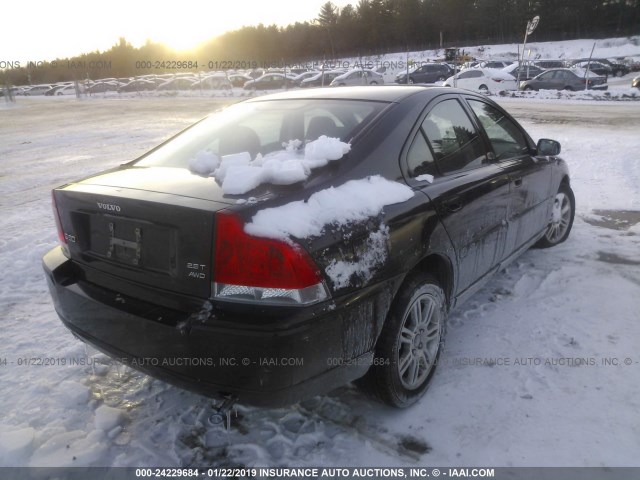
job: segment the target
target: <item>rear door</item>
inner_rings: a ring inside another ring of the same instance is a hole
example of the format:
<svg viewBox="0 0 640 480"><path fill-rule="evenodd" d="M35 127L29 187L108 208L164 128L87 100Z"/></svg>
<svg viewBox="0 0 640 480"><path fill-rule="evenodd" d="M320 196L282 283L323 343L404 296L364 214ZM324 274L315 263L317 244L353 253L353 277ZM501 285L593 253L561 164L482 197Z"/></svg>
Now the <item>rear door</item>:
<svg viewBox="0 0 640 480"><path fill-rule="evenodd" d="M509 203L509 175L487 156L486 145L458 98L453 96L446 96L432 107L421 121L420 127L414 135L406 157L406 169L409 183L417 186L433 201L439 216L454 247L458 265L457 286L458 293L468 290L484 276L496 268L503 257L507 235L506 221ZM429 174L434 177L432 183Z"/></svg>

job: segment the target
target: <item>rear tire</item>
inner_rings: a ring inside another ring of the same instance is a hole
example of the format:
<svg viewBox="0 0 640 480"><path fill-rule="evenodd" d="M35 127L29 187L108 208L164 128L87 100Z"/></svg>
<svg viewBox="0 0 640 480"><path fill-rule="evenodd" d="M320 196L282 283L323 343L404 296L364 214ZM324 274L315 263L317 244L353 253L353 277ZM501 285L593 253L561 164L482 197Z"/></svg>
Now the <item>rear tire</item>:
<svg viewBox="0 0 640 480"><path fill-rule="evenodd" d="M437 281L431 275L420 273L409 278L405 283L396 297L389 312L376 346L374 363L363 379L357 383L371 391L383 402L396 408L405 408L413 404L423 396L436 369L439 356L442 350L445 334L447 313L445 293Z"/></svg>
<svg viewBox="0 0 640 480"><path fill-rule="evenodd" d="M543 236L534 246L537 248L549 248L557 245L565 241L569 236L575 216L575 198L572 190L567 183L561 184L555 197L551 220Z"/></svg>

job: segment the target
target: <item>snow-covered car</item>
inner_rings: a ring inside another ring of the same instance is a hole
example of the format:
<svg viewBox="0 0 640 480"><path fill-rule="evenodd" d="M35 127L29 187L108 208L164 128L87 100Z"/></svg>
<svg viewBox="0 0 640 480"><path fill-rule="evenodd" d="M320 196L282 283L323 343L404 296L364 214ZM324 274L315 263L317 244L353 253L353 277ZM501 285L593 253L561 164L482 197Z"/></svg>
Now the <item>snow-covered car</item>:
<svg viewBox="0 0 640 480"><path fill-rule="evenodd" d="M521 81L527 80L533 78L538 75L545 70L541 68L529 63L524 65L521 68L517 62L502 69L502 71L511 75L515 78Z"/></svg>
<svg viewBox="0 0 640 480"><path fill-rule="evenodd" d="M56 188L52 195L60 245L45 255L42 262L57 314L77 337L136 369L207 395L263 405L286 404L329 391L355 379L395 407L407 407L423 396L434 373L443 344L447 313L474 293L495 273L532 246L551 247L568 239L576 209L567 167L559 157L560 143L542 138L537 144L505 110L483 95L460 89L407 86L380 86L299 90L242 101L215 113L132 162Z"/></svg>
<svg viewBox="0 0 640 480"><path fill-rule="evenodd" d="M320 72L316 71L306 71L296 75L293 79L294 85L296 86L300 86L300 85L304 80L316 77Z"/></svg>
<svg viewBox="0 0 640 480"><path fill-rule="evenodd" d="M366 69L353 69L345 73L334 78L329 86L352 86L375 85L381 85L385 83L382 75L372 70Z"/></svg>
<svg viewBox="0 0 640 480"><path fill-rule="evenodd" d="M520 83L520 90L538 90L542 89L549 90L559 90L576 91L588 89L603 90L608 90L606 78L579 68L562 68L547 70L534 78Z"/></svg>
<svg viewBox="0 0 640 480"><path fill-rule="evenodd" d="M479 68L472 68L464 70L457 74L449 78L444 82L444 86L461 88L489 93L495 93L499 91L510 90L517 90L516 80L514 76L500 70Z"/></svg>
<svg viewBox="0 0 640 480"><path fill-rule="evenodd" d="M513 64L513 61L501 60L482 60L477 66L477 68L482 68L497 69L502 70L507 67Z"/></svg>
<svg viewBox="0 0 640 480"><path fill-rule="evenodd" d="M334 79L339 76L343 75L346 72L342 70L333 70L329 71L320 72L313 76L309 78L302 80L299 86L302 88L316 87L329 86Z"/></svg>

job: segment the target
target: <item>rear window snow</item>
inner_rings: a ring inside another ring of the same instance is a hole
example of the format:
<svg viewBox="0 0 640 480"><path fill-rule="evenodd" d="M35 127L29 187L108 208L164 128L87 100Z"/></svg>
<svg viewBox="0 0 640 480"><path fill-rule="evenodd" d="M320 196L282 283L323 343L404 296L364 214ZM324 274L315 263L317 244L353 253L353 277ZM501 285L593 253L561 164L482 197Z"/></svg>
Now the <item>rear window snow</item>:
<svg viewBox="0 0 640 480"><path fill-rule="evenodd" d="M253 161L249 152L238 153L219 157L212 152L200 151L189 161L189 167L192 172L213 177L220 183L225 194L244 194L265 183L280 185L288 185L306 180L313 169L323 167L331 161L340 160L350 149L350 145L337 138L328 137L323 135L316 140L309 142L303 148L301 140L293 140L283 144L284 149L262 156L259 152Z"/></svg>

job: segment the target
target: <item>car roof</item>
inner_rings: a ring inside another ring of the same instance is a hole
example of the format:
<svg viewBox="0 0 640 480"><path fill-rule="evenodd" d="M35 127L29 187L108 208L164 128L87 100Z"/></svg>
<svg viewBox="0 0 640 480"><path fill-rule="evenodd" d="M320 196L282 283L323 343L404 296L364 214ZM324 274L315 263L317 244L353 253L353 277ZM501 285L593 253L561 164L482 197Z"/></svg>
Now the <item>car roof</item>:
<svg viewBox="0 0 640 480"><path fill-rule="evenodd" d="M389 102L398 102L408 97L421 92L430 91L434 91L433 97L444 90L451 93L453 89L443 87L439 88L435 87L415 86L411 85L409 86L363 86L341 87L332 87L313 89L313 91L301 90L296 90L257 97L246 101L251 102L291 99L342 99L378 101Z"/></svg>

